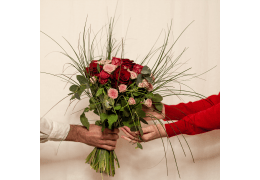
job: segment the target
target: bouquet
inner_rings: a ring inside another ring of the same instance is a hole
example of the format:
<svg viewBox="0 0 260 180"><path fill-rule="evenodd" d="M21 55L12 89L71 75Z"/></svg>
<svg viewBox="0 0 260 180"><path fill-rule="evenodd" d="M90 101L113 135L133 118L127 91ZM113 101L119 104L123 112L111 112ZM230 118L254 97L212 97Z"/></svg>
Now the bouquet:
<svg viewBox="0 0 260 180"><path fill-rule="evenodd" d="M94 113L100 116L100 120L96 121L96 125L102 126L102 131L106 128L112 129L124 126L130 127L132 131L140 131L141 135L143 135L141 123L149 124L143 119L146 115L142 108L142 104L150 108L154 103L157 110L162 111L162 95L152 93L155 79L151 72L150 67L139 65L128 59L122 59L114 57L111 60L106 60L92 61L86 69L86 78L82 76L78 75L77 78L82 79L81 86L72 85L70 90L74 92L73 98L81 94L81 87L84 86L89 85L89 88L93 95L90 99L90 104L80 116L81 123L88 128L89 124L85 116L84 112L88 112L90 110L94 110ZM119 167L118 159L116 157L115 152L110 152L106 150L98 148L95 148L86 159L86 162L90 164L97 172L105 172L110 175L114 176L115 170L113 161L116 160L118 167ZM137 142L137 148L142 148L141 144ZM89 79L90 82L88 83L86 79Z"/></svg>
<svg viewBox="0 0 260 180"><path fill-rule="evenodd" d="M95 44L98 33L91 39L91 28L87 29L85 24L83 35L79 41L82 40L82 44L78 45L78 53L69 42L65 39L75 54L74 57L66 52L56 41L46 34L50 38L58 44L63 50L62 54L71 60L70 66L76 69L76 80L64 74L53 75L59 77L72 85L69 88L70 92L67 97L71 97L70 101L82 100L86 95L89 99L89 105L81 110L80 120L83 126L89 129L89 122L85 114L87 112L92 111L101 118L94 123L102 127L102 131L106 128L112 129L127 126L133 131L138 131L141 136L139 136L140 141L143 134L142 129L142 123L148 124L143 118L150 115L145 113L142 109L143 107L150 108L154 111L161 112L163 107L162 101L164 97L175 95L193 96L202 98L205 97L195 92L183 83L183 78L190 78L195 74L186 74L190 68L180 72L177 71L181 64L176 64L187 48L184 48L180 55L173 60L172 49L179 38L189 25L184 30L172 44L168 43L172 24L165 35L164 43L158 48L154 49L154 45L140 63L124 58L124 39L118 42L113 36L114 18L111 18L107 26L107 37L103 47L105 47L105 54L93 55L96 53L95 49L100 43ZM115 164L120 167L115 151L110 151L99 148L96 148L87 156L86 161L96 172L105 173L110 176L115 176ZM174 88L172 84L173 83L188 87L188 90ZM137 142L135 147L143 149L142 145ZM156 59L154 64L149 64L151 59ZM177 162L175 158L177 169L178 170ZM172 147L173 156L174 152Z"/></svg>

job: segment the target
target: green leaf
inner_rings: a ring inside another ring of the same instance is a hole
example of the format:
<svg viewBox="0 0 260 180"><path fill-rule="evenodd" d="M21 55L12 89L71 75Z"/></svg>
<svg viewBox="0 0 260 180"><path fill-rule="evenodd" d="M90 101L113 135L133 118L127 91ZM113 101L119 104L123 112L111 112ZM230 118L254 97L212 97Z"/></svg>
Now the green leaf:
<svg viewBox="0 0 260 180"><path fill-rule="evenodd" d="M79 97L86 88L86 85L81 85L80 88L77 93L79 94Z"/></svg>
<svg viewBox="0 0 260 180"><path fill-rule="evenodd" d="M152 78L148 76L149 77L145 77L146 80L150 83L152 83Z"/></svg>
<svg viewBox="0 0 260 180"><path fill-rule="evenodd" d="M78 87L77 85L73 85L71 86L70 86L69 90L73 92L77 91Z"/></svg>
<svg viewBox="0 0 260 180"><path fill-rule="evenodd" d="M85 126L89 131L89 127L90 125L88 121L88 120L85 115L84 112L83 112L80 117L80 120L83 126Z"/></svg>
<svg viewBox="0 0 260 180"><path fill-rule="evenodd" d="M124 111L124 107L121 107L120 111Z"/></svg>
<svg viewBox="0 0 260 180"><path fill-rule="evenodd" d="M118 117L116 114L110 114L108 117L108 119L109 127L107 128L112 129L112 124L117 121Z"/></svg>
<svg viewBox="0 0 260 180"><path fill-rule="evenodd" d="M156 103L155 106L158 111L162 111L163 105L162 103Z"/></svg>
<svg viewBox="0 0 260 180"><path fill-rule="evenodd" d="M84 112L89 112L90 109L87 107L84 109Z"/></svg>
<svg viewBox="0 0 260 180"><path fill-rule="evenodd" d="M91 110L92 110L96 108L96 105L95 104L91 104L89 105L90 109Z"/></svg>
<svg viewBox="0 0 260 180"><path fill-rule="evenodd" d="M120 110L121 109L121 105L119 104L115 106L114 109L116 110Z"/></svg>
<svg viewBox="0 0 260 180"><path fill-rule="evenodd" d="M145 98L151 99L153 97L153 93L149 93L145 95L147 97Z"/></svg>
<svg viewBox="0 0 260 180"><path fill-rule="evenodd" d="M87 82L87 80L84 76L78 75L76 77L80 84L86 84Z"/></svg>
<svg viewBox="0 0 260 180"><path fill-rule="evenodd" d="M96 94L96 96L98 96L102 94L103 92L103 88L99 88Z"/></svg>
<svg viewBox="0 0 260 180"><path fill-rule="evenodd" d="M101 125L101 121L99 120L98 119L95 123L95 125L101 126L99 125Z"/></svg>
<svg viewBox="0 0 260 180"><path fill-rule="evenodd" d="M100 66L101 65L97 64L97 69L100 74Z"/></svg>
<svg viewBox="0 0 260 180"><path fill-rule="evenodd" d="M124 109L123 114L125 117L129 117L130 115L130 114L126 109L125 111Z"/></svg>
<svg viewBox="0 0 260 180"><path fill-rule="evenodd" d="M141 109L137 109L136 112L137 113L139 117L143 118L146 117L146 113Z"/></svg>
<svg viewBox="0 0 260 180"><path fill-rule="evenodd" d="M137 87L138 85L138 84L142 82L142 74L138 74L136 81Z"/></svg>
<svg viewBox="0 0 260 180"><path fill-rule="evenodd" d="M151 72L151 71L149 67L148 66L144 66L142 69L141 74L149 74L150 76Z"/></svg>
<svg viewBox="0 0 260 180"><path fill-rule="evenodd" d="M70 100L71 100L75 99L75 95L73 95Z"/></svg>
<svg viewBox="0 0 260 180"><path fill-rule="evenodd" d="M142 127L138 126L139 131L141 135L142 136L143 136L143 132Z"/></svg>
<svg viewBox="0 0 260 180"><path fill-rule="evenodd" d="M75 93L70 93L67 95L71 95Z"/></svg>
<svg viewBox="0 0 260 180"><path fill-rule="evenodd" d="M97 115L99 116L99 114L97 110L98 109L94 109L94 111L93 112Z"/></svg>
<svg viewBox="0 0 260 180"><path fill-rule="evenodd" d="M135 96L139 96L141 94L137 92L134 92L133 95Z"/></svg>
<svg viewBox="0 0 260 180"><path fill-rule="evenodd" d="M74 94L75 98L78 98L76 99L80 100L80 97L78 93L76 93Z"/></svg>
<svg viewBox="0 0 260 180"><path fill-rule="evenodd" d="M155 102L160 102L164 99L163 98L162 96L158 94L154 94L153 98L152 96L152 101Z"/></svg>
<svg viewBox="0 0 260 180"><path fill-rule="evenodd" d="M108 115L104 113L103 112L100 116L101 121L104 122L104 119L105 121L108 117Z"/></svg>
<svg viewBox="0 0 260 180"><path fill-rule="evenodd" d="M105 129L106 127L104 122L102 125L102 127L101 131L103 132Z"/></svg>
<svg viewBox="0 0 260 180"><path fill-rule="evenodd" d="M96 101L94 97L91 97L89 100L90 105L91 104L96 103Z"/></svg>
<svg viewBox="0 0 260 180"><path fill-rule="evenodd" d="M143 149L142 145L138 142L137 143L137 148Z"/></svg>
<svg viewBox="0 0 260 180"><path fill-rule="evenodd" d="M136 111L138 109L142 109L142 104L138 103L139 104L135 106Z"/></svg>
<svg viewBox="0 0 260 180"><path fill-rule="evenodd" d="M141 122L145 123L143 124L148 124L148 122L142 118L139 118Z"/></svg>
<svg viewBox="0 0 260 180"><path fill-rule="evenodd" d="M129 127L130 129L133 125L132 126L132 121L128 120L130 121L123 121L123 125Z"/></svg>
<svg viewBox="0 0 260 180"><path fill-rule="evenodd" d="M139 129L139 127L135 126L133 126L129 129L133 132L140 130Z"/></svg>

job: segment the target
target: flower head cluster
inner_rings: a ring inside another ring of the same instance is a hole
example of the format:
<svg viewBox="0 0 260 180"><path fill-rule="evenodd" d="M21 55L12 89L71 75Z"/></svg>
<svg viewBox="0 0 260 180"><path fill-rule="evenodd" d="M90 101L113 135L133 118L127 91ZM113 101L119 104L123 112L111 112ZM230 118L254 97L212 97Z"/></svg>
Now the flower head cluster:
<svg viewBox="0 0 260 180"><path fill-rule="evenodd" d="M120 84L129 85L133 83L133 82L137 77L137 75L141 73L143 66L136 64L131 60L127 59L122 59L114 57L113 56L112 60L99 60L101 61L94 60L90 63L89 67L86 68L86 71L91 77L96 76L98 79L99 83L104 84L108 83L108 79L110 79L111 84L113 88L118 88Z"/></svg>

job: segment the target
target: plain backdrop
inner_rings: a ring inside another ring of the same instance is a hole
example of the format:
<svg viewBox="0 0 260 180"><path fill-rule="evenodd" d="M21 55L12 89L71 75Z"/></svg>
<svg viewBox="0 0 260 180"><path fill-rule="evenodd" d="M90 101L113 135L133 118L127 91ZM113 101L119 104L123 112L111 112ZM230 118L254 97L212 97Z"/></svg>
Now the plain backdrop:
<svg viewBox="0 0 260 180"><path fill-rule="evenodd" d="M94 34L108 22L108 17L113 17L116 8L116 24L114 34L119 41L127 33L125 51L125 57L138 61L147 54L163 29L167 29L172 21L172 42L188 24L194 21L181 37L174 48L174 58L186 47L189 48L179 61L184 63L182 70L192 67L190 72L200 74L209 71L198 78L192 79L186 83L196 91L206 96L219 93L220 89L220 12L218 0L144 0L140 1L134 0L46 0L41 0L40 9L40 29L52 37L71 54L70 47L63 38L64 37L71 43L73 47L77 47L79 33L83 31L84 24L87 17L87 27L91 26ZM167 153L168 177L166 167L166 161L164 157L164 150L160 139L147 143L143 143L144 150L137 149L132 145L122 139L119 139L116 151L121 167L117 169L115 177L104 176L104 179L125 180L135 179L139 180L172 179L179 179L173 154L169 145L166 145ZM71 142L48 142L40 145L40 174L41 180L82 180L102 179L100 174L91 169L88 164L85 164L85 158L94 148L84 144ZM194 156L195 163L193 163L188 147L182 137L180 138L186 153L186 158L176 137L171 139L182 180L216 180L220 178L220 130L210 132L194 136L185 136ZM68 86L57 77L41 74L40 85L40 115L42 116L54 105L69 93ZM40 71L56 74L62 73L63 68L70 60L56 51L63 51L58 45L42 33L40 39ZM80 124L79 116L81 112L76 112L88 105L88 99L83 100L74 108L75 104L69 107L65 115L70 99L64 99L45 116L62 123ZM174 96L165 98L163 102L167 104L176 104L182 101ZM189 97L183 97L183 102L194 101L199 99ZM86 114L91 121L99 118L92 113ZM164 36L163 33L157 43L157 47L162 43ZM153 65L154 59L149 63ZM75 70L68 70L69 73Z"/></svg>

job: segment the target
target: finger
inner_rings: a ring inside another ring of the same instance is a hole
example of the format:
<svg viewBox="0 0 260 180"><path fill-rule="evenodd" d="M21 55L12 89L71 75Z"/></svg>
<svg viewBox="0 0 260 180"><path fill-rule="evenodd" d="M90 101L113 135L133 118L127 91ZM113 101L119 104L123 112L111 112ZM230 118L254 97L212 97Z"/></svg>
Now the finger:
<svg viewBox="0 0 260 180"><path fill-rule="evenodd" d="M127 131L127 132L133 136L138 136L136 135L140 133L131 131L129 127L125 126L122 127Z"/></svg>
<svg viewBox="0 0 260 180"><path fill-rule="evenodd" d="M130 139L131 138L124 136L122 136L120 137L132 143L137 143L138 141ZM140 140L139 142L141 142Z"/></svg>
<svg viewBox="0 0 260 180"><path fill-rule="evenodd" d="M124 133L130 138L133 140L138 140L138 139L135 134L134 136L127 131L123 128L121 128Z"/></svg>
<svg viewBox="0 0 260 180"><path fill-rule="evenodd" d="M99 147L110 151L115 150L116 147L111 146L107 145L102 145Z"/></svg>
<svg viewBox="0 0 260 180"><path fill-rule="evenodd" d="M105 140L111 140L116 141L118 138L119 140L119 138L118 134L107 134L103 135L102 139Z"/></svg>

